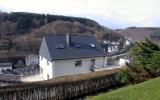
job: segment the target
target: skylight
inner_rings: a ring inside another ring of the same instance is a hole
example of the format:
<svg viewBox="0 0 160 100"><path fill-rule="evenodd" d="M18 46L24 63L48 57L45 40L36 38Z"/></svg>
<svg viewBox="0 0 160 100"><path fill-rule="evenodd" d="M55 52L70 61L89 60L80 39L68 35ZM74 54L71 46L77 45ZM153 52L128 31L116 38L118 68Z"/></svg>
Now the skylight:
<svg viewBox="0 0 160 100"><path fill-rule="evenodd" d="M64 45L62 44L55 44L55 48L58 49L64 49Z"/></svg>
<svg viewBox="0 0 160 100"><path fill-rule="evenodd" d="M89 45L93 48L95 48L95 44L91 44Z"/></svg>

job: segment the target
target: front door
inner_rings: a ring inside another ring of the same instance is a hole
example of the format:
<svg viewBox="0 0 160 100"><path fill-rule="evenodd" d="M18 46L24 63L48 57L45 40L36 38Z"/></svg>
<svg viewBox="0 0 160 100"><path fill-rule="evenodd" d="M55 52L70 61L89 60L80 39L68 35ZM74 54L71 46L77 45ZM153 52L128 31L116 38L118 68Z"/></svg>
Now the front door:
<svg viewBox="0 0 160 100"><path fill-rule="evenodd" d="M47 74L47 79L49 79L49 74Z"/></svg>
<svg viewBox="0 0 160 100"><path fill-rule="evenodd" d="M95 66L95 59L91 59L91 70L94 70Z"/></svg>

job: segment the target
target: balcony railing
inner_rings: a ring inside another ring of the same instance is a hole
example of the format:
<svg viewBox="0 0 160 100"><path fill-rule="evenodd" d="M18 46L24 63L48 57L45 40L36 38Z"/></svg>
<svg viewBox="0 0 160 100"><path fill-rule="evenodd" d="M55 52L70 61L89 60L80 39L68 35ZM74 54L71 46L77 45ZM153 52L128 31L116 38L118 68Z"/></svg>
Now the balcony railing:
<svg viewBox="0 0 160 100"><path fill-rule="evenodd" d="M96 66L91 66L91 69L90 70L94 72L97 71L105 70L110 69L118 68L121 67L117 64L111 64L113 65L100 66L94 65Z"/></svg>

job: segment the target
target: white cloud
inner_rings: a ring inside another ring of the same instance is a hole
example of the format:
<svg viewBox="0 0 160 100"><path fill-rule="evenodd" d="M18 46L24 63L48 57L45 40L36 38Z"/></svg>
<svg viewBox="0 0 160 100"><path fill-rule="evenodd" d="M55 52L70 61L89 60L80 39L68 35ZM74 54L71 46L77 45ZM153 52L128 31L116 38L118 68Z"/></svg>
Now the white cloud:
<svg viewBox="0 0 160 100"><path fill-rule="evenodd" d="M144 26L149 26L153 25L154 27L154 22L151 22L155 19L159 19L160 13L159 11L160 7L160 0L1 0L0 3L0 7L6 8L12 11L23 11L41 13L48 13L64 15L80 16L85 17L98 16L113 20L131 24L135 25Z"/></svg>

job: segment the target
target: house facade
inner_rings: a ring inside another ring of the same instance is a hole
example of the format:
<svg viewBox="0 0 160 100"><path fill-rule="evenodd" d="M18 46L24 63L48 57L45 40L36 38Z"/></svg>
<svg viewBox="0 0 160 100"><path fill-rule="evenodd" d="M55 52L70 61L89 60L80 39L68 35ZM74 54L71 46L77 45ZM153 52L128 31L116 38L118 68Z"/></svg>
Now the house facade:
<svg viewBox="0 0 160 100"><path fill-rule="evenodd" d="M96 71L96 69L107 67L107 59L105 51L104 51L96 40L93 36L88 36L72 35L68 34L66 35L49 35L44 37L39 51L39 62L41 74L42 74L44 79L49 79L58 77L71 75L88 73L91 72Z"/></svg>

